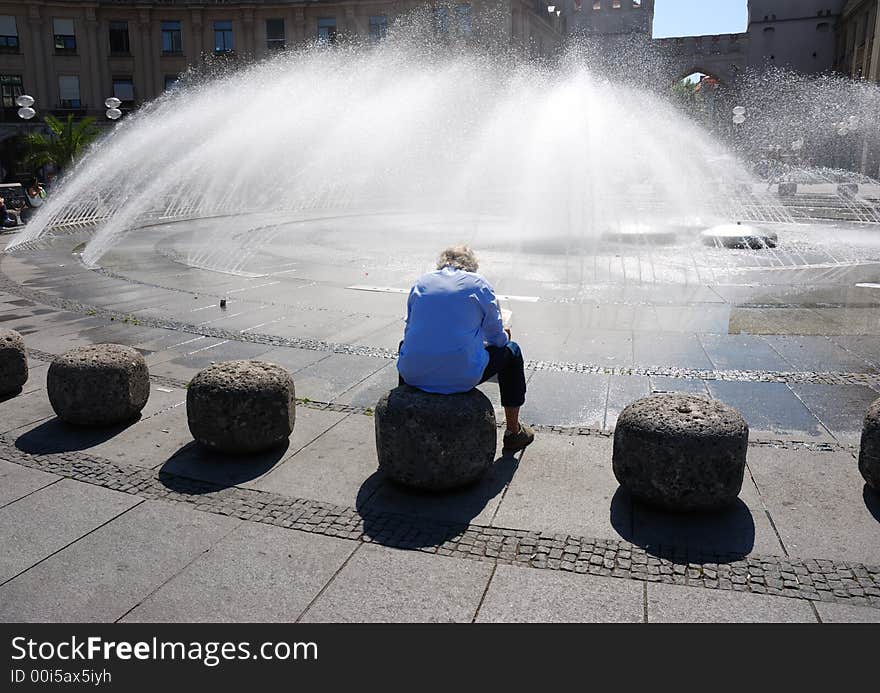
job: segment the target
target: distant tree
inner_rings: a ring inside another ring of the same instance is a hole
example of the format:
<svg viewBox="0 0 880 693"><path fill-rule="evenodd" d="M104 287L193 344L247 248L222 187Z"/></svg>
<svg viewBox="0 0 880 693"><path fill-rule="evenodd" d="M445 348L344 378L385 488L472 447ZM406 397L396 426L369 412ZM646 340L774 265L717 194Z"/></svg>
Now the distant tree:
<svg viewBox="0 0 880 693"><path fill-rule="evenodd" d="M52 134L32 133L28 134L25 139L27 150L25 162L28 167L35 169L48 164L53 164L62 170L73 164L98 137L101 133L93 118L87 117L75 122L72 114L68 115L67 120L62 121L48 114L44 118L45 123L49 128Z"/></svg>

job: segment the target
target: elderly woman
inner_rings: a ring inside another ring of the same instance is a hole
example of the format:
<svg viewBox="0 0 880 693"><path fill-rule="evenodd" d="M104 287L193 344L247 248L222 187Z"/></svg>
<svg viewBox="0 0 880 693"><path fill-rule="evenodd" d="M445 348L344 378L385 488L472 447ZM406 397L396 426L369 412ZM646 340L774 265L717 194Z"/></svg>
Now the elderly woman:
<svg viewBox="0 0 880 693"><path fill-rule="evenodd" d="M510 339L510 330L504 328L500 308L493 289L487 281L477 273L478 263L473 251L464 245L444 250L437 264L437 270L424 275L414 285L409 295L406 327L398 362L401 382L431 393L448 394L466 392L497 374L506 421L503 451L508 454L522 450L534 440L534 431L519 422L519 411L525 400L526 386L523 358L519 346Z"/></svg>

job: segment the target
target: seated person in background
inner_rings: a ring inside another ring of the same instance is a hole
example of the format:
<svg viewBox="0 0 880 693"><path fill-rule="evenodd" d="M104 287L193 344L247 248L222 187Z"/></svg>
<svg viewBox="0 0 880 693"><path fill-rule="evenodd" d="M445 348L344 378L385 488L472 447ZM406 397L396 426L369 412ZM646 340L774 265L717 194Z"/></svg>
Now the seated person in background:
<svg viewBox="0 0 880 693"><path fill-rule="evenodd" d="M477 274L478 262L470 247L458 246L443 251L437 264L437 270L422 276L409 293L406 328L397 365L401 382L431 393L448 394L467 392L497 374L507 427L504 437L504 453L515 453L527 447L534 440L534 431L519 422L519 411L525 400L526 384L523 359L519 346L510 340L510 331L504 327L500 308L493 289L483 277Z"/></svg>
<svg viewBox="0 0 880 693"><path fill-rule="evenodd" d="M25 189L26 197L28 206L35 208L40 207L43 203L47 194L35 175L29 181Z"/></svg>
<svg viewBox="0 0 880 693"><path fill-rule="evenodd" d="M7 207L4 198L0 197L0 224L3 228L16 227L19 223L18 210Z"/></svg>

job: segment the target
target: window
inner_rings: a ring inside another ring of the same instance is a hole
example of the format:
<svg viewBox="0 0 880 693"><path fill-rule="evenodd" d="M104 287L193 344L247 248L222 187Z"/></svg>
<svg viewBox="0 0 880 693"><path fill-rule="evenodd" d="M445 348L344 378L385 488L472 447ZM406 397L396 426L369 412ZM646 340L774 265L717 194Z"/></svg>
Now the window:
<svg viewBox="0 0 880 693"><path fill-rule="evenodd" d="M270 50L279 50L285 48L285 28L283 19L266 19L266 25L267 47Z"/></svg>
<svg viewBox="0 0 880 693"><path fill-rule="evenodd" d="M594 11L602 10L601 9L601 4L600 0L595 0L592 6Z"/></svg>
<svg viewBox="0 0 880 693"><path fill-rule="evenodd" d="M78 76L59 76L59 99L61 108L79 109L82 106L80 98L80 85Z"/></svg>
<svg viewBox="0 0 880 693"><path fill-rule="evenodd" d="M17 53L19 49L19 41L17 31L16 18L13 16L0 15L0 52L11 53Z"/></svg>
<svg viewBox="0 0 880 693"><path fill-rule="evenodd" d="M334 16L333 18L318 18L317 23L317 34L318 42L324 44L330 44L336 42L337 32L336 20Z"/></svg>
<svg viewBox="0 0 880 693"><path fill-rule="evenodd" d="M179 75L164 75L164 87L165 91L170 91L178 87L180 79Z"/></svg>
<svg viewBox="0 0 880 693"><path fill-rule="evenodd" d="M234 50L232 21L228 20L214 21L214 53L228 53Z"/></svg>
<svg viewBox="0 0 880 693"><path fill-rule="evenodd" d="M109 21L109 34L110 50L111 54L124 55L130 54L130 45L129 40L128 25L127 21Z"/></svg>
<svg viewBox="0 0 880 693"><path fill-rule="evenodd" d="M818 23L816 29L818 33L828 33L830 30L830 24L827 22Z"/></svg>
<svg viewBox="0 0 880 693"><path fill-rule="evenodd" d="M459 32L464 35L470 35L473 30L473 24L470 4L465 3L456 5L456 12Z"/></svg>
<svg viewBox="0 0 880 693"><path fill-rule="evenodd" d="M73 19L63 19L55 18L53 21L54 43L56 53L76 53L76 40Z"/></svg>
<svg viewBox="0 0 880 693"><path fill-rule="evenodd" d="M621 0L612 0L612 8L615 9L620 9L621 7Z"/></svg>
<svg viewBox="0 0 880 693"><path fill-rule="evenodd" d="M434 25L434 29L437 34L447 34L449 30L449 17L448 8L444 6L434 8L433 17Z"/></svg>
<svg viewBox="0 0 880 693"><path fill-rule="evenodd" d="M376 16L370 16L369 21L370 37L372 41L377 42L385 38L387 33L387 16L383 15Z"/></svg>
<svg viewBox="0 0 880 693"><path fill-rule="evenodd" d="M166 54L178 54L182 53L182 46L181 21L161 21L162 52Z"/></svg>
<svg viewBox="0 0 880 693"><path fill-rule="evenodd" d="M2 108L7 109L18 109L15 99L24 93L22 79L21 75L0 75L0 101L2 101Z"/></svg>
<svg viewBox="0 0 880 693"><path fill-rule="evenodd" d="M632 7L635 9L641 9L642 5L642 4L641 0L632 0Z"/></svg>
<svg viewBox="0 0 880 693"><path fill-rule="evenodd" d="M134 101L134 91L132 78L128 77L115 77L112 82L113 96L120 100L123 105L132 105Z"/></svg>

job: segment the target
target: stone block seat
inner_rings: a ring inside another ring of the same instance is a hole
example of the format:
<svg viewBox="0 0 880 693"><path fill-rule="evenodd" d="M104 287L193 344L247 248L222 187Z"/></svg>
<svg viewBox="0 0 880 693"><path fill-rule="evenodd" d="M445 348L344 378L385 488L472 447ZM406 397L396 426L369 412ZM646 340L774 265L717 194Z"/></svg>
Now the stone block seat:
<svg viewBox="0 0 880 693"><path fill-rule="evenodd" d="M295 422L295 395L294 382L289 372L279 365L260 361L236 360L211 365L198 373L189 384L187 391L187 416L189 428L196 441L209 449L226 454L239 455L261 452L286 442L293 430Z"/></svg>
<svg viewBox="0 0 880 693"><path fill-rule="evenodd" d="M28 378L28 368L25 344L22 335L14 330L0 329L0 396L6 396L18 393L26 382Z"/></svg>
<svg viewBox="0 0 880 693"><path fill-rule="evenodd" d="M625 408L619 417L614 435L613 454L613 470L618 482L636 498L659 508L674 511L697 511L718 509L735 503L743 483L748 441L748 426L738 411L716 400L685 394L658 394L636 401Z"/></svg>
<svg viewBox="0 0 880 693"><path fill-rule="evenodd" d="M467 485L479 479L494 462L497 442L497 430L493 405L486 395L475 389L466 393L446 395L428 393L413 387L403 385L385 394L378 402L375 412L375 431L379 468L396 484L423 491L446 491Z"/></svg>
<svg viewBox="0 0 880 693"><path fill-rule="evenodd" d="M50 366L47 376L47 389L50 402L58 417L71 424L86 426L107 426L129 421L138 416L148 400L150 391L149 372L143 356L133 347L115 344L101 344L74 348L55 358Z"/></svg>
<svg viewBox="0 0 880 693"><path fill-rule="evenodd" d="M880 494L880 399L876 399L870 406L865 417L861 440L858 464L860 472L865 480L866 484L876 492Z"/></svg>

